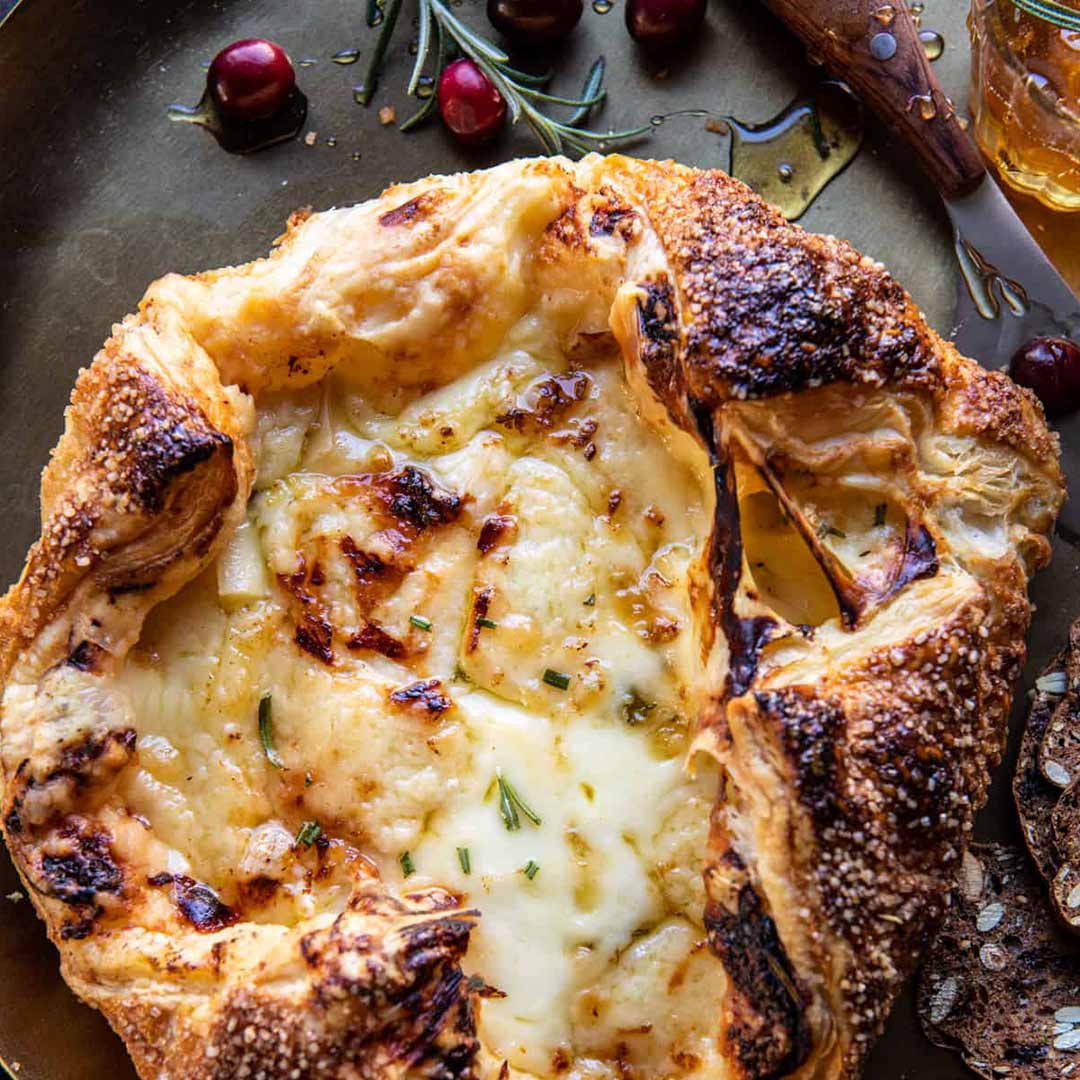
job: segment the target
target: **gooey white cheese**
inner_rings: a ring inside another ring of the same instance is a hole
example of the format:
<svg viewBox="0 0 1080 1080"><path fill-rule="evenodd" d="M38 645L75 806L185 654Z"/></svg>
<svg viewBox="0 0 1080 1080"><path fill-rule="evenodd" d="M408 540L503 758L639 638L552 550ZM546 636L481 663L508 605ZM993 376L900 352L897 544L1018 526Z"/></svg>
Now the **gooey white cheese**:
<svg viewBox="0 0 1080 1080"><path fill-rule="evenodd" d="M442 885L482 912L464 965L507 995L482 1004L480 1038L494 1057L535 1076L617 1077L629 1064L651 1075L724 1072L716 1057L722 972L704 944L701 868L717 777L706 765L688 775L683 760L701 672L689 607L689 579L707 536L711 509L707 463L674 458L663 438L640 421L616 360L589 365L590 392L571 415L595 423L594 453L570 437L582 429L559 417L552 427L517 431L495 419L561 362L528 320L500 358L388 416L376 410L354 385L262 402L256 443L260 481L245 533L227 552L220 599L210 575L156 611L122 678L140 724L141 764L125 795L190 872L223 888L250 855L253 834L297 812L270 780L252 720L261 694L273 697L275 743L289 767L310 772L302 814L362 848L394 889ZM407 465L419 467L448 489L469 496L461 518L419 541L403 578L376 611L379 624L410 644L403 659L347 650L337 638L333 666L323 664L294 644L296 605L274 581L296 567L298 551L324 560L336 625L356 620L340 538L377 545L381 524L361 499L339 499L332 477ZM455 707L435 721L388 707L388 691L422 678L437 678ZM541 820L507 829L495 779L500 772ZM495 553L478 553L475 534L486 514L512 514L517 525ZM477 589L493 589L492 620L470 648L470 609ZM570 676L565 691L542 680L547 667ZM405 882L400 859L406 850L415 872ZM430 632L409 623L414 613L431 622Z"/></svg>

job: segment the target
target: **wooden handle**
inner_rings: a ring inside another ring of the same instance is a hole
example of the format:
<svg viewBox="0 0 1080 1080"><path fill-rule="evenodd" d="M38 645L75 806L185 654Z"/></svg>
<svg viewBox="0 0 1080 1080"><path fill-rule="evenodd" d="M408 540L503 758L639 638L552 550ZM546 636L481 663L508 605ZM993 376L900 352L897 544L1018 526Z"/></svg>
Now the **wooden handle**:
<svg viewBox="0 0 1080 1080"><path fill-rule="evenodd" d="M769 7L802 39L811 54L820 58L833 74L847 82L893 131L900 135L919 159L945 198L955 198L971 192L985 176L985 168L975 146L960 127L954 106L940 88L904 0L765 0Z"/></svg>

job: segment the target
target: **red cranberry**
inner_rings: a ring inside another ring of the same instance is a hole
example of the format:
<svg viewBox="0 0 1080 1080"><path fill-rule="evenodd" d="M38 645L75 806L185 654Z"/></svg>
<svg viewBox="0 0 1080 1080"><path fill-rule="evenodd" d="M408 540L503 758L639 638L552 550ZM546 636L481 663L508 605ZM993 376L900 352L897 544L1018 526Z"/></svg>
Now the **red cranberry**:
<svg viewBox="0 0 1080 1080"><path fill-rule="evenodd" d="M583 9L583 0L487 0L487 16L497 30L520 45L555 43L562 40L574 29L580 19Z"/></svg>
<svg viewBox="0 0 1080 1080"><path fill-rule="evenodd" d="M1058 415L1080 408L1080 347L1071 341L1063 338L1044 337L1033 339L1017 350L1010 363L1010 374L1016 382L1034 391L1041 400L1048 415Z"/></svg>
<svg viewBox="0 0 1080 1080"><path fill-rule="evenodd" d="M265 119L275 114L284 106L295 86L295 74L291 61L283 49L275 43L264 39L243 39L228 45L214 57L207 74L207 86L220 112L233 119L249 121Z"/></svg>
<svg viewBox="0 0 1080 1080"><path fill-rule="evenodd" d="M706 11L706 0L627 0L625 10L626 26L632 38L642 46L653 51L665 51L681 45L689 44L700 28L704 20Z"/></svg>
<svg viewBox="0 0 1080 1080"><path fill-rule="evenodd" d="M460 141L467 144L478 144L492 138L500 128L506 112L505 101L497 89L475 62L464 58L453 62L444 69L438 84L438 103L443 122Z"/></svg>

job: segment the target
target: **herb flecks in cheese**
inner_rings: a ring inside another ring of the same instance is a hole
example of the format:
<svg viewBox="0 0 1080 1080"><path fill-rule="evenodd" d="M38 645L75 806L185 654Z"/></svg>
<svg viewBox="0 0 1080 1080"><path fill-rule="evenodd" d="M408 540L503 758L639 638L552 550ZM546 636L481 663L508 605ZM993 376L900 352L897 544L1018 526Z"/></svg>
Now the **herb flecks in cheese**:
<svg viewBox="0 0 1080 1080"><path fill-rule="evenodd" d="M627 1065L653 1075L721 1070L716 1058L722 971L703 946L701 864L717 778L707 762L683 768L701 674L688 594L711 522L708 465L680 457L639 417L617 357L568 366L536 320L524 320L505 352L455 381L393 408L361 386L335 384L258 402L258 482L243 543L265 561L222 597L216 568L155 612L122 677L141 722L140 763L125 793L189 873L232 902L254 850L283 882L266 917L290 919L290 902L334 910L346 899L341 887L308 895L300 883L315 846L353 844L395 889L444 887L481 912L464 967L504 993L484 996L478 1033L494 1061L544 1077L568 1061L564 1075L614 1080Z"/></svg>

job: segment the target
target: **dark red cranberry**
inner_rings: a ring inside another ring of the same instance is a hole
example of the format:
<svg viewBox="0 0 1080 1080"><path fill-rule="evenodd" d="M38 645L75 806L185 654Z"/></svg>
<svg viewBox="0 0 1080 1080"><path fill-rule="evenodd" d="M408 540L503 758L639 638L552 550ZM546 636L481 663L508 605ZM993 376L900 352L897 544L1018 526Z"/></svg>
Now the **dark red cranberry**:
<svg viewBox="0 0 1080 1080"><path fill-rule="evenodd" d="M228 45L214 57L207 74L207 86L219 110L231 119L251 121L265 119L275 114L284 106L295 86L295 72L289 57L278 44L264 39L243 39Z"/></svg>
<svg viewBox="0 0 1080 1080"><path fill-rule="evenodd" d="M1016 382L1034 391L1040 399L1049 415L1059 415L1080 408L1080 348L1070 340L1052 337L1034 338L1016 351L1010 363L1010 374Z"/></svg>
<svg viewBox="0 0 1080 1080"><path fill-rule="evenodd" d="M477 144L489 140L497 133L504 119L506 107L503 97L477 64L463 57L446 66L440 78L438 86L438 103L443 122L462 143Z"/></svg>
<svg viewBox="0 0 1080 1080"><path fill-rule="evenodd" d="M666 51L678 46L689 44L699 30L704 20L706 11L706 0L627 0L625 10L626 26L632 38L642 46L652 51Z"/></svg>
<svg viewBox="0 0 1080 1080"><path fill-rule="evenodd" d="M555 43L562 40L574 29L580 19L583 9L583 0L488 0L487 5L488 18L497 30L520 45Z"/></svg>

